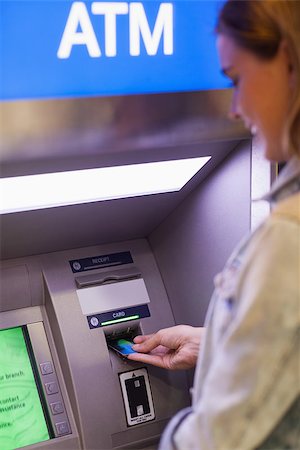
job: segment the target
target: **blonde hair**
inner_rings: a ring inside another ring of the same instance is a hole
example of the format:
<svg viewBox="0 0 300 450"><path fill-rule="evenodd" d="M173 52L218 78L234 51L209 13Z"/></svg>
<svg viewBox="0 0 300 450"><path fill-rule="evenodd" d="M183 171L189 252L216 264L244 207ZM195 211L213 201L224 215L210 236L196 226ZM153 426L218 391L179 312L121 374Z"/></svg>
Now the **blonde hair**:
<svg viewBox="0 0 300 450"><path fill-rule="evenodd" d="M296 155L300 158L300 0L227 0L220 11L216 29L217 33L226 35L235 41L237 45L250 51L260 58L265 59L272 59L276 54L282 41L286 42L292 63L293 68L295 75L295 83L293 96L290 109L286 121L286 126L283 144L285 149L291 155Z"/></svg>

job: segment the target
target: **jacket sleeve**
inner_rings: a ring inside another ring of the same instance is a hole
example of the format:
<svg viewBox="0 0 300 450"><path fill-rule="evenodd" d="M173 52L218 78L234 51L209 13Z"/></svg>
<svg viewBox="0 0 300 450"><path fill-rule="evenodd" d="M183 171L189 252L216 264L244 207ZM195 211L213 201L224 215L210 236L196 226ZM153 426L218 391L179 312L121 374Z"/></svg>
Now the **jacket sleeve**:
<svg viewBox="0 0 300 450"><path fill-rule="evenodd" d="M198 450L249 450L258 447L270 434L286 413L299 394L299 349L300 293L300 229L298 221L272 217L265 223L260 232L254 235L247 249L239 277L236 293L237 308L235 317L229 325L217 346L207 374L203 381L200 398L195 399L192 412L175 425L170 424L166 431L171 449Z"/></svg>

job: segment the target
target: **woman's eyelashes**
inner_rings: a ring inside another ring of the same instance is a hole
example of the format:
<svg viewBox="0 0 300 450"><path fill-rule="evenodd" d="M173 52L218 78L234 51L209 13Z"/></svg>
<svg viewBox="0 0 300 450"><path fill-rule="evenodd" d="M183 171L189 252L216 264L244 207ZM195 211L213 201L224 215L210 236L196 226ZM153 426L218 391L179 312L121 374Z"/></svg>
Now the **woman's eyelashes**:
<svg viewBox="0 0 300 450"><path fill-rule="evenodd" d="M230 77L230 85L233 89L234 88L238 87L239 82L239 78L237 77Z"/></svg>

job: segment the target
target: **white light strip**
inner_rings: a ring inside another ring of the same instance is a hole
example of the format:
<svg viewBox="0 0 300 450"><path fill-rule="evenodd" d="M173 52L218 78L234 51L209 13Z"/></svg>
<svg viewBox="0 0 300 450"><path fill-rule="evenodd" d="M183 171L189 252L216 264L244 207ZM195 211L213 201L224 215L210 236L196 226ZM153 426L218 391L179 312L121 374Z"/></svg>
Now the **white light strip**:
<svg viewBox="0 0 300 450"><path fill-rule="evenodd" d="M68 205L130 197L169 192L180 190L206 163L212 157L201 157L187 159L157 162L102 168L43 174L5 178L0 179L0 214L47 208Z"/></svg>

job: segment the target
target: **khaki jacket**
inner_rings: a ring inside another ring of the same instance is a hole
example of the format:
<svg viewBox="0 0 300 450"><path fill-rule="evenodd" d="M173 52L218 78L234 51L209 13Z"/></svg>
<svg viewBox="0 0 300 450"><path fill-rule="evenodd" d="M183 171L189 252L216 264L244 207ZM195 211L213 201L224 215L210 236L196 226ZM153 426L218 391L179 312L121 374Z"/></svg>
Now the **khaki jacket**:
<svg viewBox="0 0 300 450"><path fill-rule="evenodd" d="M293 160L281 176L267 199L275 204L269 217L257 230L244 240L232 254L221 273L215 277L215 289L207 315L205 340L201 347L194 382L192 406L182 411L172 419L163 436L160 446L161 450L175 449L182 450L245 450L260 449L281 450L287 448L295 450L299 444L300 344L300 160Z"/></svg>

